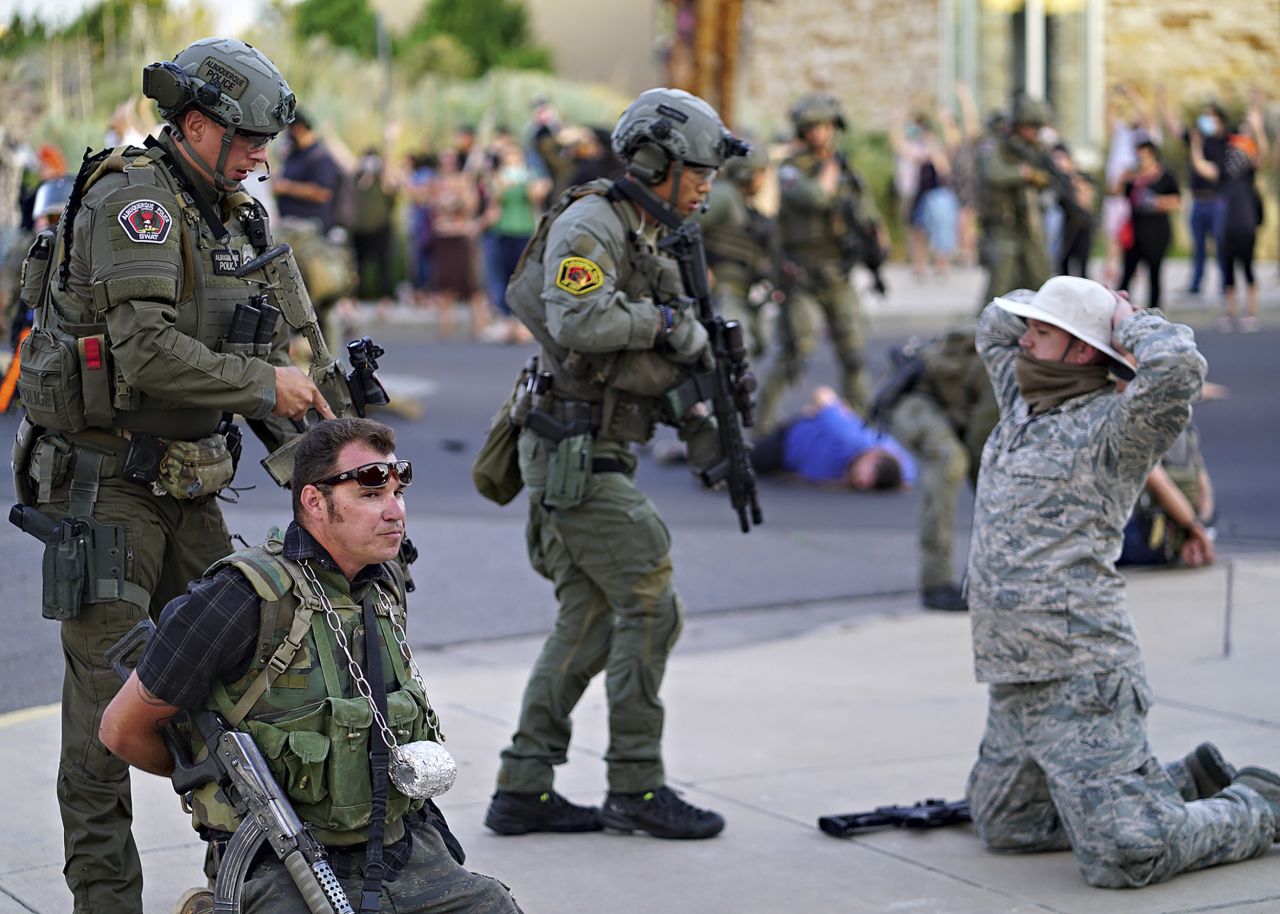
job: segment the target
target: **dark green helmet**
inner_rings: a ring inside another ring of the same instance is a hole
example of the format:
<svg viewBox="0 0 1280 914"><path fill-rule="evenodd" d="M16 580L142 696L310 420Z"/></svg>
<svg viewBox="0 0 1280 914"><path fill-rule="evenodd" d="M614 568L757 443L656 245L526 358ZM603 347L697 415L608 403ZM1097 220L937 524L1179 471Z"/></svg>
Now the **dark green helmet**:
<svg viewBox="0 0 1280 914"><path fill-rule="evenodd" d="M809 128L822 123L833 123L838 130L848 129L839 101L830 93L810 93L800 97L791 107L789 114L797 136L802 137Z"/></svg>
<svg viewBox="0 0 1280 914"><path fill-rule="evenodd" d="M1012 116L1012 122L1015 127L1027 126L1032 127L1043 127L1052 120L1049 108L1046 102L1024 94L1019 94L1013 99Z"/></svg>
<svg viewBox="0 0 1280 914"><path fill-rule="evenodd" d="M625 109L615 125L611 139L612 152L627 163L628 172L646 184L657 184L663 180L671 163L676 161L719 169L730 158L744 155L750 148L727 130L715 109L704 100L683 90L656 87L643 93Z"/></svg>
<svg viewBox="0 0 1280 914"><path fill-rule="evenodd" d="M206 38L189 45L172 60L149 65L143 72L143 93L157 102L160 115L175 125L183 112L193 106L219 123L240 133L278 134L293 120L296 103L294 95L278 69L262 52L239 40L226 38Z"/></svg>

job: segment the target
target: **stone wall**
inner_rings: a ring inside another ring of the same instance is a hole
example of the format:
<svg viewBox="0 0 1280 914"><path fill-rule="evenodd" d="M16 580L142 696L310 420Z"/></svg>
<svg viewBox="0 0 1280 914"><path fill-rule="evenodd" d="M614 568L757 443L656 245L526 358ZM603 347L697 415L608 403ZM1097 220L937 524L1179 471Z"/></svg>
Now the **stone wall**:
<svg viewBox="0 0 1280 914"><path fill-rule="evenodd" d="M938 0L747 0L744 11L744 38L739 93L740 122L759 128L781 128L786 126L786 112L795 97L812 89L832 92L841 100L848 115L859 125L885 130L894 105L932 109L936 104L941 45Z"/></svg>
<svg viewBox="0 0 1280 914"><path fill-rule="evenodd" d="M1105 24L1105 67L1108 84L1130 82L1148 94L1157 86L1166 86L1171 102L1195 102L1214 95L1230 107L1242 104L1245 91L1254 84L1273 96L1280 85L1280 0L1224 0L1215 4L1197 0L1108 0Z"/></svg>

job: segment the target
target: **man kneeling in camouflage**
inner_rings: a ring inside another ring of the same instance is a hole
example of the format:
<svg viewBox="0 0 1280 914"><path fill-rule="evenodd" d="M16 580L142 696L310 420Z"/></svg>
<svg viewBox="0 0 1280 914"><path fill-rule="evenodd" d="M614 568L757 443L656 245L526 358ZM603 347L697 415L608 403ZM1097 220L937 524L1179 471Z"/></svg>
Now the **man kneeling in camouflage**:
<svg viewBox="0 0 1280 914"><path fill-rule="evenodd" d="M1035 293L1017 292L991 302L981 316L976 342L999 403L1001 418L985 448L978 482L973 538L967 581L978 680L989 683L989 713L979 755L966 792L979 836L994 850L1031 851L1072 848L1089 884L1102 887L1135 887L1165 880L1181 872L1257 857L1280 837L1280 775L1258 767L1235 772L1209 743L1167 767L1159 766L1146 741L1146 716L1152 698L1121 579L1114 569L1125 522L1148 472L1188 421L1191 403L1201 390L1206 367L1189 328L1139 310L1095 281L1056 276ZM1131 381L1121 393L1110 383L1109 374ZM1136 373L1124 360L1125 350L1136 356Z"/></svg>

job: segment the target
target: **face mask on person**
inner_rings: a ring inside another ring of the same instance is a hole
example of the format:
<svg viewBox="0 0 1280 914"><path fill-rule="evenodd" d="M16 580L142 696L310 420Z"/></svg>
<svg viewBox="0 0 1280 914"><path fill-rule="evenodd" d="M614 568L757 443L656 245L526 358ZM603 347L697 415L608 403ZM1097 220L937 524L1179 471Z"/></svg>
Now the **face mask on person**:
<svg viewBox="0 0 1280 914"><path fill-rule="evenodd" d="M1207 137L1211 137L1216 136L1218 129L1217 120L1209 114L1201 114L1197 119L1197 128L1201 134Z"/></svg>
<svg viewBox="0 0 1280 914"><path fill-rule="evenodd" d="M1075 397L1097 390L1107 383L1109 368L1105 365L1082 365L1037 359L1024 352L1018 352L1015 363L1015 374L1021 395L1028 404L1033 414L1042 413Z"/></svg>

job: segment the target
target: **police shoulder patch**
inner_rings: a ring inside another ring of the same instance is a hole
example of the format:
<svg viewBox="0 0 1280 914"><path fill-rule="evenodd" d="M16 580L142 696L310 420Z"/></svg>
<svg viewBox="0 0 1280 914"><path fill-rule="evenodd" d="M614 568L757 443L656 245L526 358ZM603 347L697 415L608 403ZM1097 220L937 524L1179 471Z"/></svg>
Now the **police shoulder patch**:
<svg viewBox="0 0 1280 914"><path fill-rule="evenodd" d="M572 256L563 259L559 265L556 282L557 287L576 295L584 295L602 286L604 281L603 270L593 261L584 257Z"/></svg>
<svg viewBox="0 0 1280 914"><path fill-rule="evenodd" d="M130 240L137 243L162 244L169 235L173 220L165 208L159 202L143 199L129 204L120 211L117 219Z"/></svg>

